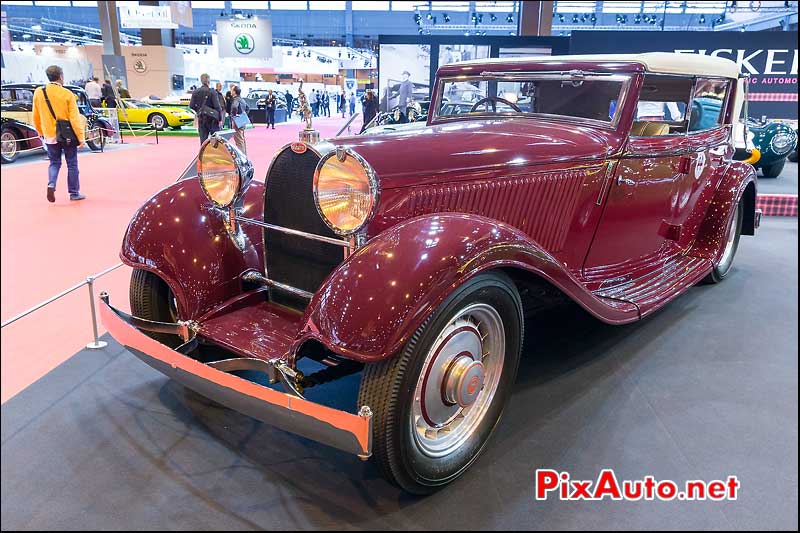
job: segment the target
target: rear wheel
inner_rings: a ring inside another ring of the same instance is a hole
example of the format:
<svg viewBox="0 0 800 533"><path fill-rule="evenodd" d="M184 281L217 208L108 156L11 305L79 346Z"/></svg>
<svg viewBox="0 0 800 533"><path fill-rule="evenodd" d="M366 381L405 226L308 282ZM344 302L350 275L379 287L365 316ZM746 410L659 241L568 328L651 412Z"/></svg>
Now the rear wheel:
<svg viewBox="0 0 800 533"><path fill-rule="evenodd" d="M18 155L19 149L19 138L14 130L10 128L2 130L0 137L0 152L2 155L2 163L9 163L15 161Z"/></svg>
<svg viewBox="0 0 800 533"><path fill-rule="evenodd" d="M722 255L711 271L704 280L707 283L720 283L730 272L740 239L744 212L742 199L735 208L726 237L725 248Z"/></svg>
<svg viewBox="0 0 800 533"><path fill-rule="evenodd" d="M176 323L178 319L177 310L177 302L169 286L159 277L151 272L135 268L132 273L129 294L131 311L134 316L152 321ZM168 345L175 343L176 337L168 334L147 332L149 336L158 341Z"/></svg>
<svg viewBox="0 0 800 533"><path fill-rule="evenodd" d="M359 405L368 405L374 413L374 457L386 477L407 491L416 494L430 493L459 477L478 457L497 423L509 396L515 377L519 360L523 329L520 297L512 281L500 272L479 275L462 286L417 330L401 353L387 360L365 366L359 394Z"/></svg>
<svg viewBox="0 0 800 533"><path fill-rule="evenodd" d="M770 164L772 165L762 166L762 170L764 178L777 178L782 172L785 165L785 159L781 159L780 161Z"/></svg>
<svg viewBox="0 0 800 533"><path fill-rule="evenodd" d="M166 118L163 114L159 113L155 113L150 116L148 120L150 124L154 129L158 130L162 130L166 128L168 124Z"/></svg>

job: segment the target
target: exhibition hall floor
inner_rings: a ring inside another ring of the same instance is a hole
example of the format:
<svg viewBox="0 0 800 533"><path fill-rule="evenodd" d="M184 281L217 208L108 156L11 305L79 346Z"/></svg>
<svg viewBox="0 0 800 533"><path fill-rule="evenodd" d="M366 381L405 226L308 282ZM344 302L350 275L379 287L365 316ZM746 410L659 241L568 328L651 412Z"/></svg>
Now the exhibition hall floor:
<svg viewBox="0 0 800 533"><path fill-rule="evenodd" d="M756 238L742 237L734 272L719 286L696 286L641 323L618 327L601 324L572 305L546 312L526 326L527 344L510 405L484 455L459 481L429 498L411 498L384 481L370 463L270 427L206 401L159 374L109 340L107 350L79 352L2 406L2 529L134 529L464 529L796 529L798 521L797 481L798 461L798 219L766 217ZM614 468L619 479L714 480L736 474L741 485L739 501L716 502L585 502L535 501L532 478L537 467L568 471L574 479L595 479L602 468ZM337 383L332 393L354 403L358 376ZM29 343L35 347L47 339L49 323Z"/></svg>
<svg viewBox="0 0 800 533"><path fill-rule="evenodd" d="M17 162L3 166L0 183L2 231L1 313L3 322L120 261L118 255L125 229L135 211L157 191L175 181L198 152L199 138L163 137L156 146L153 135L135 138L126 137L124 145L110 145L105 153L81 151L79 157L81 188L88 198L80 202L69 202L66 192L66 168L62 165L55 205L45 201L47 160L42 152L21 156ZM1 402L5 401L63 361L92 339L88 292L83 288L2 329ZM259 126L247 132L249 152L254 164L256 179L263 180L274 153L280 146L295 140L302 126L296 122L277 124L275 131ZM126 308L130 269L123 267L98 280L96 289L109 291L120 306ZM345 118L316 118L314 124L323 137L332 136L345 124ZM356 130L362 123L358 116L354 122Z"/></svg>

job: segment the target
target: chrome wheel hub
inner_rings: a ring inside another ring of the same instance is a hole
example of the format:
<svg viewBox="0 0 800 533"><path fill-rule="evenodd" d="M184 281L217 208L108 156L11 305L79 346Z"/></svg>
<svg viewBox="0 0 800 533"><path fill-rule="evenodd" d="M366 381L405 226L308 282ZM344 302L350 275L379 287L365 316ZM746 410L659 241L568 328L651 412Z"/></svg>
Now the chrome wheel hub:
<svg viewBox="0 0 800 533"><path fill-rule="evenodd" d="M484 369L482 362L474 359L471 355L461 355L454 360L450 365L447 372L444 383L443 392L445 402L453 405L457 404L461 407L467 407L474 402L483 386L484 376L485 378Z"/></svg>
<svg viewBox="0 0 800 533"><path fill-rule="evenodd" d="M478 303L469 305L456 314L454 318L440 333L429 351L415 388L410 420L412 439L421 453L433 457L442 457L455 451L473 434L483 420L491 404L499 384L505 352L505 335L502 320L496 310L487 304Z"/></svg>

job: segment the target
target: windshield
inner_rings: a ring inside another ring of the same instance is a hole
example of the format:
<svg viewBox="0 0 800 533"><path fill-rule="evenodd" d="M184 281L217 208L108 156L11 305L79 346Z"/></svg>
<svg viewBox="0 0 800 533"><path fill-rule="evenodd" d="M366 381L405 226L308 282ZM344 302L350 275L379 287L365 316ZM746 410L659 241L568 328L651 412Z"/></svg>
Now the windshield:
<svg viewBox="0 0 800 533"><path fill-rule="evenodd" d="M155 106L153 106L149 104L139 100L124 100L124 102L128 107L133 108L151 108Z"/></svg>
<svg viewBox="0 0 800 533"><path fill-rule="evenodd" d="M616 123L617 103L621 101L629 79L627 76L565 73L561 74L539 73L485 73L480 76L449 78L441 79L439 83L440 98L436 116L440 118L494 115L514 116L518 114L525 116L544 116L586 119L608 124Z"/></svg>

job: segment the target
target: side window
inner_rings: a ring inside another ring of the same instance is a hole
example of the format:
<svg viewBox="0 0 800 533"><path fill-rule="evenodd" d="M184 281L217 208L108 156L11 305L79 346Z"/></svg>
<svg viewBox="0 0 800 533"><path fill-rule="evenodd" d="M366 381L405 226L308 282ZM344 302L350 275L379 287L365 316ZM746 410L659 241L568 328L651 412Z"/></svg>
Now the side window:
<svg viewBox="0 0 800 533"><path fill-rule="evenodd" d="M686 111L688 107L693 84L691 78L647 74L644 79L637 106L636 116L631 132L631 136L660 136L686 133L687 129Z"/></svg>
<svg viewBox="0 0 800 533"><path fill-rule="evenodd" d="M693 96L691 114L689 124L689 131L700 131L715 128L723 123L725 106L728 90L729 82L724 80L712 80L699 78L695 85Z"/></svg>

